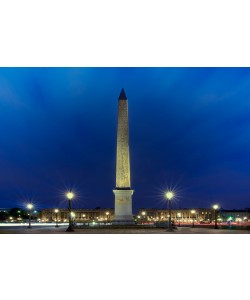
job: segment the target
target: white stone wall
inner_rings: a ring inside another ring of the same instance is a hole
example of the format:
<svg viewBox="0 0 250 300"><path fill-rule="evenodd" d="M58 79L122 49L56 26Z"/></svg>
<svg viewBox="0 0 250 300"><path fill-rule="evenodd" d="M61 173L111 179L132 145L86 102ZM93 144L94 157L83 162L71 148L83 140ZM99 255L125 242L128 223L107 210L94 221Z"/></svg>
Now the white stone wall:
<svg viewBox="0 0 250 300"><path fill-rule="evenodd" d="M133 190L114 190L115 198L115 215L114 220L117 221L133 221L132 208L132 198Z"/></svg>

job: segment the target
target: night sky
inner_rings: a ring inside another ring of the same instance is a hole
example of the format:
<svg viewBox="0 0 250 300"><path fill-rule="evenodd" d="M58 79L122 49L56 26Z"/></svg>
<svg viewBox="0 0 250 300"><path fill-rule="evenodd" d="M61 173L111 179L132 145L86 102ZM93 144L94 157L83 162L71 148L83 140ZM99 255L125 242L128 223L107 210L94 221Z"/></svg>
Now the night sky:
<svg viewBox="0 0 250 300"><path fill-rule="evenodd" d="M131 180L134 191L133 204L134 213L140 207L167 208L163 192L169 188L175 191L174 207L190 208L201 207L211 207L215 202L224 208L233 209L250 207L250 68L0 68L0 208L23 207L28 201L32 201L38 209L53 207L66 207L65 190L74 189L76 196L73 202L73 207L91 208L100 207L114 207L115 170L117 117L118 98L123 87L128 97L130 133Z"/></svg>

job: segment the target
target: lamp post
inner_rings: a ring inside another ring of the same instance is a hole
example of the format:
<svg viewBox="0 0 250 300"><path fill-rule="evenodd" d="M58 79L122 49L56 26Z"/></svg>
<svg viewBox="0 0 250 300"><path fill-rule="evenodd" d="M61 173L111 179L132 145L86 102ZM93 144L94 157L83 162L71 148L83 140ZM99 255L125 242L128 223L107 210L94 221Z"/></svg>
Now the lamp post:
<svg viewBox="0 0 250 300"><path fill-rule="evenodd" d="M166 197L168 201L168 227L167 231L171 231L173 230L171 222L171 200L173 199L174 195L174 193L170 191L166 192Z"/></svg>
<svg viewBox="0 0 250 300"><path fill-rule="evenodd" d="M180 225L181 213L177 213L177 216L179 220L179 222L178 226L180 227Z"/></svg>
<svg viewBox="0 0 250 300"><path fill-rule="evenodd" d="M219 207L216 203L215 205L213 205L215 220L215 224L214 229L218 229L217 222L217 214Z"/></svg>
<svg viewBox="0 0 250 300"><path fill-rule="evenodd" d="M56 226L54 227L59 227L58 222L58 214L59 210L57 209L54 210L54 211L56 215Z"/></svg>
<svg viewBox="0 0 250 300"><path fill-rule="evenodd" d="M71 215L72 209L71 202L74 197L74 193L70 192L69 191L66 195L67 199L68 199L68 203L69 217L69 225L67 229L66 230L66 231L70 232L74 231L72 221L72 213Z"/></svg>
<svg viewBox="0 0 250 300"><path fill-rule="evenodd" d="M32 228L31 225L31 213L33 206L30 202L27 206L27 207L29 211L29 226L26 228L31 229Z"/></svg>
<svg viewBox="0 0 250 300"><path fill-rule="evenodd" d="M107 221L109 221L109 216L110 214L107 210L106 215Z"/></svg>
<svg viewBox="0 0 250 300"><path fill-rule="evenodd" d="M191 210L192 220L193 218L192 224L192 228L196 227L194 225L195 214L197 212L195 210Z"/></svg>
<svg viewBox="0 0 250 300"><path fill-rule="evenodd" d="M142 213L143 219L143 223L145 223L146 217L146 212L144 210Z"/></svg>
<svg viewBox="0 0 250 300"><path fill-rule="evenodd" d="M86 216L85 214L84 214L82 216L83 222L83 224Z"/></svg>

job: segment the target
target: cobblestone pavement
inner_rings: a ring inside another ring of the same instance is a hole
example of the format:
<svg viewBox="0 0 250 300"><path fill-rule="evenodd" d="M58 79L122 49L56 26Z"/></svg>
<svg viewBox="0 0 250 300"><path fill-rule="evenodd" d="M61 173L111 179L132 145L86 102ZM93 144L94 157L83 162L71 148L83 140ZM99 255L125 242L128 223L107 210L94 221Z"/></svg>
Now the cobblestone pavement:
<svg viewBox="0 0 250 300"><path fill-rule="evenodd" d="M160 228L123 228L125 229L117 228L95 228L77 229L73 232L66 232L67 227L63 226L58 228L52 227L33 227L32 229L22 228L0 228L0 234L249 234L250 230L228 229L219 229L195 228L179 227L172 232L168 232L166 229Z"/></svg>

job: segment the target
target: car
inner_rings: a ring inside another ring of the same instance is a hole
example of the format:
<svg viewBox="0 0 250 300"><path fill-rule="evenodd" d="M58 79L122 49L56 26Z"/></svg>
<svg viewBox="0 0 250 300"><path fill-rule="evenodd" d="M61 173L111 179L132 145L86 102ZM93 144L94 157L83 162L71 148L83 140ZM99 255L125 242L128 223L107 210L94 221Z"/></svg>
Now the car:
<svg viewBox="0 0 250 300"><path fill-rule="evenodd" d="M208 220L204 220L200 221L200 224L208 224L212 223Z"/></svg>

